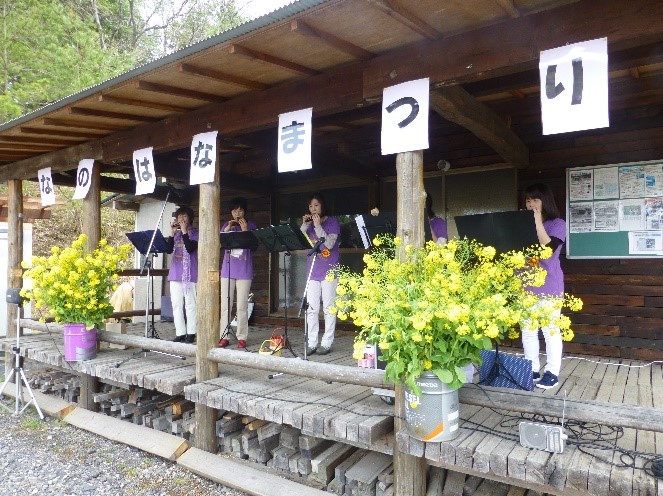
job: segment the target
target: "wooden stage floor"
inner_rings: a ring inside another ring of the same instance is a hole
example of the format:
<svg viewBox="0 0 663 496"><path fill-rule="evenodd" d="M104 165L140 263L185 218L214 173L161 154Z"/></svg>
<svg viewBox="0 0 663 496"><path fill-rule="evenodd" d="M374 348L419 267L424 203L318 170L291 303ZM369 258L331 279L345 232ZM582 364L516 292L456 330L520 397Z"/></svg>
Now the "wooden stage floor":
<svg viewBox="0 0 663 496"><path fill-rule="evenodd" d="M139 353L133 358L134 350L101 349L95 359L84 362L64 362L62 333L25 335L21 341L21 352L27 358L72 372L83 372L111 382L157 390L170 395L182 394L188 399L218 409L231 411L268 421L293 425L304 433L391 454L395 436L401 450L417 456L424 456L430 464L552 494L601 496L610 495L646 494L663 496L663 482L641 470L644 458L637 458L634 466L620 466L620 452L609 449L599 449L587 443L596 439L597 426L580 434L580 440L572 437L582 429L577 423L565 425L570 438L562 454L524 448L518 442L518 424L522 417L502 410L461 404L461 432L454 441L443 443L422 443L402 432L394 436L393 408L366 387L333 383L284 374L270 379L269 372L238 366L220 364L218 379L195 384L195 364L193 358L181 359L158 353ZM544 405L546 395L584 401L641 406L663 410L663 374L661 363L649 364L632 361L567 356L564 361L559 386L547 391L539 389L525 394L540 398ZM613 443L619 450L632 451L663 457L663 433L625 428ZM309 360L355 367L356 363L352 358L352 334L340 333L335 340L332 353L326 356L312 355ZM249 333L247 352L257 352L263 340L269 338L274 327L252 326ZM303 358L303 333L298 321L289 326L289 337L295 353ZM156 329L162 339L172 339L174 335L173 323L157 322ZM143 336L145 328L144 324L129 325L129 333ZM283 351L283 360L298 360L287 349ZM8 351L13 343L3 340L2 347ZM612 432L601 428L601 435L608 438Z"/></svg>

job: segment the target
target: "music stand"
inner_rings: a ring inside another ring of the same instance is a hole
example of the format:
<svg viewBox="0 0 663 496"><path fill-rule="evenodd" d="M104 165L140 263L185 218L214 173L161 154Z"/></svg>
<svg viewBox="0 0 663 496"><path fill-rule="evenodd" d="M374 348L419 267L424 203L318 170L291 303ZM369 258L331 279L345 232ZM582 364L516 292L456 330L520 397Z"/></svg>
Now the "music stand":
<svg viewBox="0 0 663 496"><path fill-rule="evenodd" d="M505 253L513 250L518 251L531 246L539 244L533 212L525 210L523 211L515 211L499 212L460 216L455 216L456 226L460 237L465 237L469 239L474 239L487 246L493 246L498 253Z"/></svg>
<svg viewBox="0 0 663 496"><path fill-rule="evenodd" d="M161 253L165 253L169 251L169 247L159 228L154 230L139 231L126 233L127 237L138 251L145 256L145 260L141 269L140 276L146 269L147 277L147 292L145 318L145 327L144 338L151 338L160 339L155 327L154 320L154 277L151 271L153 264L154 257ZM152 350L142 349L116 365L117 368L130 359L135 357L139 354L145 354L149 352L158 353L183 359L186 359L177 355ZM152 308L151 325L150 324L150 303Z"/></svg>
<svg viewBox="0 0 663 496"><path fill-rule="evenodd" d="M228 271L227 298L228 312L228 321L225 328L221 333L220 339L227 338L228 334L232 335L237 341L236 334L231 331L231 318L230 320L231 311L230 298L231 300L230 289L231 270L230 259L232 255L228 252L233 249L249 249L254 252L258 247L259 243L258 238L254 235L253 231L231 231L220 233L220 245L223 250L226 251Z"/></svg>
<svg viewBox="0 0 663 496"><path fill-rule="evenodd" d="M394 235L396 232L396 212L390 212L388 213L381 213L376 216L372 215L359 215L355 216L355 223L362 242L365 249L369 249L373 245L372 240L379 234L390 234Z"/></svg>
<svg viewBox="0 0 663 496"><path fill-rule="evenodd" d="M298 357L292 348L288 338L288 304L287 271L286 256L290 256L290 251L310 249L310 243L298 227L285 224L283 225L273 226L257 229L252 232L259 241L271 252L283 252L283 259L284 271L283 275L285 296L285 323L284 327L285 341L285 347L289 349L293 356ZM277 374L274 374L269 377L271 378Z"/></svg>

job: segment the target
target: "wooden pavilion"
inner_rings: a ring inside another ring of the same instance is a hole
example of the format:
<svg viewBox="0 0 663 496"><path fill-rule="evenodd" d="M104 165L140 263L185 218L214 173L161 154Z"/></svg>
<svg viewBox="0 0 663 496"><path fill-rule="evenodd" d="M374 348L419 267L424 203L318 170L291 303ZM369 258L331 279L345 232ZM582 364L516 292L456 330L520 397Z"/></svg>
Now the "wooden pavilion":
<svg viewBox="0 0 663 496"><path fill-rule="evenodd" d="M219 263L218 231L225 202L238 194L249 197L253 218L259 226L301 216L307 192L324 190L336 216L366 212L375 206L397 210L399 233L413 244L423 243L424 184L445 212L516 208L522 186L539 179L553 185L560 205L565 204L565 168L661 159L663 138L663 8L659 0L577 0L477 0L471 3L441 0L301 0L265 16L133 70L0 126L0 181L8 181L8 214L10 247L8 287L21 286L22 180L35 180L38 169L51 166L55 183L73 186L79 159L92 158L96 163L92 189L85 200L84 230L95 245L99 238L100 191L134 193L135 185L131 161L133 150L153 146L157 174L182 191L186 202L197 206L201 240L200 274L217 272ZM662 290L657 283L663 271L659 260L565 260L568 290L586 301L582 313L573 316L577 336L567 351L626 359L654 360L661 357ZM610 128L547 136L541 133L538 61L540 51L602 37L608 37ZM379 153L382 88L423 77L430 78L430 149L391 156ZM280 175L276 168L276 127L279 113L313 107L313 170ZM219 373L211 351L219 335L218 278L202 276L198 287L200 312L195 381L215 380ZM219 130L216 182L188 187L191 137L207 130ZM266 316L279 309L278 257L262 253L255 261L256 316ZM400 494L421 494L425 459L406 449L394 449ZM201 403L196 406L197 447L213 452L215 408ZM7 329L15 329L16 310L9 308ZM440 170L439 161L449 161L451 170ZM95 380L83 371L90 389Z"/></svg>

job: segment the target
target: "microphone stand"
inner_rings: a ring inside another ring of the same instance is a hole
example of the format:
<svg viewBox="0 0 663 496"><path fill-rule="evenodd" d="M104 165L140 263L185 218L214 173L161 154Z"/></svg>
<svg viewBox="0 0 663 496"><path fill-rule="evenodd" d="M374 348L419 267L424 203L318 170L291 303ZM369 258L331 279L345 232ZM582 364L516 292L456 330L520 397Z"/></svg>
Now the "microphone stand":
<svg viewBox="0 0 663 496"><path fill-rule="evenodd" d="M221 340L226 338L230 334L237 342L237 337L235 333L231 330L231 300L230 287L231 273L230 254L231 250L225 250L224 256L227 257L228 274L227 291L227 323L224 329L220 338Z"/></svg>
<svg viewBox="0 0 663 496"><path fill-rule="evenodd" d="M145 254L145 260L138 276L142 276L144 270L147 269L147 287L144 337L160 339L154 325L154 303L153 276L150 272L154 257L157 253L153 251L154 242L157 231L162 221L164 212L170 196L171 190L169 187L158 218ZM141 349L117 364L114 368L118 368L128 361L140 355L147 358L147 353L156 353L173 357L185 360L184 356L158 351L145 349ZM151 298L153 311L152 316L152 336L148 334L149 322L150 297Z"/></svg>
<svg viewBox="0 0 663 496"><path fill-rule="evenodd" d="M309 252L307 256L313 255L311 266L308 273L306 282L300 307L298 315L299 319L301 316L302 310L304 310L304 335L305 339L304 348L304 360L308 360L307 352L308 348L308 310L309 304L307 298L307 293L315 263L317 259L317 255L320 251L320 247L324 242L326 238L320 237L314 246Z"/></svg>

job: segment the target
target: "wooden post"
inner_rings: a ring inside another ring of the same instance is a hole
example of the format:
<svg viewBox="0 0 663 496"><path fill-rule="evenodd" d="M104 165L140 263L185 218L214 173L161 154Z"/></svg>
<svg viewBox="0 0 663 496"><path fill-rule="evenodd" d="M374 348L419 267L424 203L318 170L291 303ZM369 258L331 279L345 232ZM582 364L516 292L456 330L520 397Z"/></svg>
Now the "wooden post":
<svg viewBox="0 0 663 496"><path fill-rule="evenodd" d="M23 258L23 205L22 180L8 180L8 253L7 288L22 288L22 275L21 262ZM19 306L7 304L7 331L6 335L8 339L15 339L17 328L16 321L19 317ZM14 365L14 359L12 353L5 353L5 376Z"/></svg>
<svg viewBox="0 0 663 496"><path fill-rule="evenodd" d="M100 180L100 164L95 164L90 178L91 184L88 193L83 201L82 232L88 236L87 251L92 251L97 248L101 237L101 208L100 203L101 199Z"/></svg>
<svg viewBox="0 0 663 496"><path fill-rule="evenodd" d="M424 189L423 176L423 150L413 152L399 153L396 158L397 180L397 235L403 240L398 254L401 259L404 257L406 244L421 248L425 242L423 221L426 194ZM398 445L394 440L394 462L395 490L393 494L415 496L424 496L426 492L426 471L427 467L425 459L400 452ZM405 410L404 385L396 383L395 388L395 433L405 428Z"/></svg>
<svg viewBox="0 0 663 496"><path fill-rule="evenodd" d="M220 281L219 277L220 257L220 202L219 161L217 155L215 178L214 182L200 185L199 204L198 280L197 285L197 312L196 321L197 337L196 360L196 382L201 382L218 377L218 364L207 358L209 350L216 346L220 333L220 308L219 301ZM195 409L195 447L211 453L216 453L218 446L216 432L217 410L196 402Z"/></svg>
<svg viewBox="0 0 663 496"><path fill-rule="evenodd" d="M101 164L94 165L90 179L91 183L87 195L83 201L82 230L88 237L86 250L90 252L97 248L101 237L101 207L100 172ZM93 401L94 394L99 393L99 378L80 372L80 388L79 405L83 408L93 411L98 411L100 404Z"/></svg>

